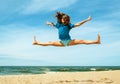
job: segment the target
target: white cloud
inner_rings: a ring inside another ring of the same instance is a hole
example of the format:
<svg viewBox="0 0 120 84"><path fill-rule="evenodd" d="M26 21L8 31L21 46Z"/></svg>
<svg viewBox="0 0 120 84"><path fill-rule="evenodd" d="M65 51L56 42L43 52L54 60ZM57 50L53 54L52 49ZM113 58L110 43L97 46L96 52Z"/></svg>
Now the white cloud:
<svg viewBox="0 0 120 84"><path fill-rule="evenodd" d="M16 16L23 8L28 2L29 1L31 0L0 0L0 23L4 23L2 22L9 20L10 18L14 18L14 16Z"/></svg>
<svg viewBox="0 0 120 84"><path fill-rule="evenodd" d="M44 30L39 28L40 27L32 27L27 25L17 24L9 24L11 25L0 26L1 27L0 32L1 30L0 37L4 37L0 39L0 55L7 55L11 57L23 59L32 59L37 56L48 56L51 54L43 53L45 52L39 53L39 51L44 51L42 50L46 51L46 49L41 48L40 50L38 45L37 47L32 45L33 37L35 34L37 37L38 41L45 42L50 41L55 38L57 39L55 33L52 33L55 31L49 31L49 33L46 32L48 32L48 30ZM45 31L46 33L49 35L45 35ZM51 38L49 36L50 34ZM52 53L51 55L53 55ZM44 35L46 36L43 36Z"/></svg>
<svg viewBox="0 0 120 84"><path fill-rule="evenodd" d="M22 14L33 14L37 13L41 11L49 11L54 10L65 7L69 6L77 1L78 0L69 0L71 1L65 0L60 1L56 0L43 0L45 1L41 0L31 0L29 4L26 6L24 8L22 12Z"/></svg>
<svg viewBox="0 0 120 84"><path fill-rule="evenodd" d="M72 37L75 37L75 39L79 39L83 38L83 40L90 40L96 39L97 33L100 32L102 41L102 44L100 45L104 45L104 47L102 46L98 49L94 47L85 46L80 47L80 50L79 47L81 45L79 45L75 47L74 46L72 47L65 48L61 50L61 48L50 47L32 46L32 44L33 36L36 35L38 40L38 41L45 42L50 41L54 41L58 40L57 37L57 31L56 29L50 30L41 29L36 27L36 28L29 26L20 24L18 25L10 24L12 25L1 26L1 29L0 29L2 33L0 33L0 36L4 35L3 38L0 39L4 41L1 41L0 46L3 48L0 48L0 54L6 54L17 58L28 59L39 59L46 60L51 59L52 61L51 55L52 57L53 55L54 59L58 59L59 57L63 57L66 59L66 55L68 55L67 57L73 55L73 53L84 55L85 57L85 58L90 55L89 54L85 54L84 50L87 51L88 51L88 53L92 52L94 48L95 53L96 52L95 56L97 56L98 52L100 55L102 51L103 52L106 51L106 53L105 55L107 56L114 52L109 53L108 54L106 50L107 50L111 47L108 46L113 46L112 48L115 49L115 48L120 49L116 47L118 46L113 47L115 46L114 45L110 43L113 43L120 40L114 40L111 42L109 42L110 40L111 39L106 39L110 36L111 38L115 36L117 39L119 35L120 35L118 31L118 33L109 34L110 31L114 31L112 30L112 26L107 26L106 28L106 23L104 24L103 22L102 26L99 26L99 23L96 22L95 25L93 25L89 27L88 26L87 24L81 28L74 29L71 31ZM66 54L64 54L64 51L66 51ZM107 46L108 42L110 45ZM68 59L75 58L73 57L72 57ZM104 53L101 55L104 56ZM79 52L79 50L81 51L83 52ZM103 33L107 32L106 33L106 34ZM44 52L48 51L47 52L47 53ZM117 45L119 45L118 43ZM87 49L85 48L87 47ZM101 52L99 52L100 50ZM59 52L59 56L58 54ZM116 54L118 54L117 52ZM77 48L79 49L76 49ZM57 53L54 53L55 52ZM46 58L48 59L45 59Z"/></svg>

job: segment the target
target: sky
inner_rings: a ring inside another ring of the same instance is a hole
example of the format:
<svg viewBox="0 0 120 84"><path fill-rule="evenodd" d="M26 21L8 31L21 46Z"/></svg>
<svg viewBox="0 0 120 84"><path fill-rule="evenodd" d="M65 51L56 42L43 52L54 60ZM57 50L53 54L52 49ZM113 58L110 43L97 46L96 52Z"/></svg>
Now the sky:
<svg viewBox="0 0 120 84"><path fill-rule="evenodd" d="M65 0L59 1L57 0L0 0L0 66L120 66L120 15L120 4L119 6L120 0ZM98 33L100 34L101 38L101 44L99 45L94 44L92 45L84 45L84 44L73 46L66 47L40 46L36 46L32 45L34 35L35 36L36 36L38 41L40 42L59 41L58 37L58 33L57 29L54 28L46 25L45 22L48 21L56 23L56 18L55 20L54 16L57 11L63 12L67 14L71 17L71 23L75 24L76 23L81 21L87 19L88 15L92 17L92 20L78 27L71 30L70 34L73 40L74 39L91 40L95 40L97 37Z"/></svg>

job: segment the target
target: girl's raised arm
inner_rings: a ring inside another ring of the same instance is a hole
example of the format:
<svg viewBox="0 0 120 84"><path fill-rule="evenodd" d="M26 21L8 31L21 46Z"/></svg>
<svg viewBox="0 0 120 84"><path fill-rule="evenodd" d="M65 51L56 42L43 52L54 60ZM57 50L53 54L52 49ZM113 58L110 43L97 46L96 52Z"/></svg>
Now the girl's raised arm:
<svg viewBox="0 0 120 84"><path fill-rule="evenodd" d="M86 22L91 20L92 19L90 15L87 19L82 21L75 24L74 27L76 27L80 26Z"/></svg>

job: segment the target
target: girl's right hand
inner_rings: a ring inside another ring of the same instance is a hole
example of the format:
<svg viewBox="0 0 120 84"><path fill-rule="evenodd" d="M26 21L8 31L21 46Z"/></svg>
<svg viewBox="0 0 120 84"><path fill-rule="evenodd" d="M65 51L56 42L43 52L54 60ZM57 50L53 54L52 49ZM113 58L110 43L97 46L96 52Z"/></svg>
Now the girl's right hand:
<svg viewBox="0 0 120 84"><path fill-rule="evenodd" d="M87 19L88 21L92 19L90 15Z"/></svg>
<svg viewBox="0 0 120 84"><path fill-rule="evenodd" d="M53 25L55 24L51 22L49 22L47 20L46 25L54 26Z"/></svg>
<svg viewBox="0 0 120 84"><path fill-rule="evenodd" d="M50 25L50 21L49 23L47 20L46 25Z"/></svg>

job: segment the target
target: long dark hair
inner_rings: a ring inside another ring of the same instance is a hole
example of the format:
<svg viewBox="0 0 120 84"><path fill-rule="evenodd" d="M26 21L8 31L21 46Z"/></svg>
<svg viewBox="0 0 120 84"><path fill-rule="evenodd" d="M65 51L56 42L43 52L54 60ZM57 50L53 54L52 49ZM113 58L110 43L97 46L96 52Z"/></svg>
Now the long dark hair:
<svg viewBox="0 0 120 84"><path fill-rule="evenodd" d="M66 14L61 12L56 12L55 18L56 17L57 18L57 22L62 23L61 19L64 18L66 18L66 23L69 24L70 23L70 19L69 15Z"/></svg>

